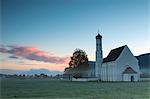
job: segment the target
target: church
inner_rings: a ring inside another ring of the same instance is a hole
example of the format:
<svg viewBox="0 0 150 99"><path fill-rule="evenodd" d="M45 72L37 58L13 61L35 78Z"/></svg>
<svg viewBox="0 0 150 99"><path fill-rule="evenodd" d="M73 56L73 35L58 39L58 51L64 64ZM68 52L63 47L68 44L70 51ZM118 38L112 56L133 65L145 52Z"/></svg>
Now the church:
<svg viewBox="0 0 150 99"><path fill-rule="evenodd" d="M65 72L65 74L80 73L82 76L82 78L96 78L102 81L138 81L140 77L140 73L138 61L136 57L134 56L130 50L127 45L122 46L111 50L107 57L105 58L103 58L102 43L102 37L99 33L96 37L96 61L94 62L90 61L88 62L88 66L74 68L73 70L69 70Z"/></svg>

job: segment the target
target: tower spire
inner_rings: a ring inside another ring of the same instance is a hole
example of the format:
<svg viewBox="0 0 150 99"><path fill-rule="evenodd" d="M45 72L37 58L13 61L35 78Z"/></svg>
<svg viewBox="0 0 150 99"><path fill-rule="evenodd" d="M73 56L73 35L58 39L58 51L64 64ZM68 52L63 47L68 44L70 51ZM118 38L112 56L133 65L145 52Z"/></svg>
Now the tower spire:
<svg viewBox="0 0 150 99"><path fill-rule="evenodd" d="M95 71L95 77L99 79L101 79L101 75L102 61L103 61L102 56L103 58L102 53L102 37L99 33L99 28L98 31L98 35L96 37L96 58Z"/></svg>

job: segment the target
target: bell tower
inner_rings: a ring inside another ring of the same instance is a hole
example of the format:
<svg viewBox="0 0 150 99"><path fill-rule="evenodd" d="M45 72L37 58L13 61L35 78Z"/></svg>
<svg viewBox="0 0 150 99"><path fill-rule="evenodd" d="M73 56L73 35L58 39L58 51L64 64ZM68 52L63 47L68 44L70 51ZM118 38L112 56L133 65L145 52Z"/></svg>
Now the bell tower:
<svg viewBox="0 0 150 99"><path fill-rule="evenodd" d="M101 79L101 75L99 74L101 74L101 70L103 58L102 51L102 37L99 33L98 31L98 35L96 37L96 58L95 71L95 77Z"/></svg>

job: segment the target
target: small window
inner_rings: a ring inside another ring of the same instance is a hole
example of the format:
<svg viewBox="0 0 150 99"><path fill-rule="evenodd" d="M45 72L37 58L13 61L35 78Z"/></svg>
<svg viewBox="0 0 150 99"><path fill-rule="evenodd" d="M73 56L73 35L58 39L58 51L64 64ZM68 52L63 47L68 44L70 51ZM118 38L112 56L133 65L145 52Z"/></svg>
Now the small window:
<svg viewBox="0 0 150 99"><path fill-rule="evenodd" d="M98 44L97 45L98 47Z"/></svg>

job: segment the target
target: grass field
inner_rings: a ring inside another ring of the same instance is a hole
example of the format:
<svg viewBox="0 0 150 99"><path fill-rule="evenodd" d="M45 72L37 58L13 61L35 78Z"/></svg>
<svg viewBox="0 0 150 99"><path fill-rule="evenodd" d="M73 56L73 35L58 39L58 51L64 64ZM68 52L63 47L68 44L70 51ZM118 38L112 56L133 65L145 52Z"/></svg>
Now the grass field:
<svg viewBox="0 0 150 99"><path fill-rule="evenodd" d="M67 99L65 98L78 99L150 99L150 93L149 95L150 89L150 82L129 82L131 83L123 82L74 82L61 80L53 79L1 79L1 96L0 98L5 99L16 99L14 98L22 99L22 98L26 99L31 98L31 99L36 98L36 99L40 98L41 99L47 99L62 98Z"/></svg>

